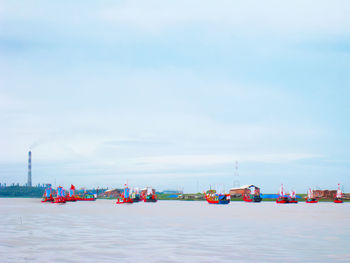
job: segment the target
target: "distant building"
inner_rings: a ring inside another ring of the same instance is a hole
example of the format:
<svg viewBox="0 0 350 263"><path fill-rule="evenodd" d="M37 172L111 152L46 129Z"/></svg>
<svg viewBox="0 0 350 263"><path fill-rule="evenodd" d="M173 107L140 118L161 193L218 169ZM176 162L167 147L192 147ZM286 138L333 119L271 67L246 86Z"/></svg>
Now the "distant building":
<svg viewBox="0 0 350 263"><path fill-rule="evenodd" d="M313 194L315 198L319 198L332 199L335 197L337 190L313 190Z"/></svg>
<svg viewBox="0 0 350 263"><path fill-rule="evenodd" d="M114 198L114 197L116 198L120 196L123 191L124 190L118 189L109 189L111 190L107 190L99 195L101 195L101 196L105 197Z"/></svg>
<svg viewBox="0 0 350 263"><path fill-rule="evenodd" d="M252 185L243 185L243 186L236 188L231 188L229 192L229 194L233 197L238 197L242 196L246 194L251 194L251 188L254 188L260 192L260 188L256 186Z"/></svg>
<svg viewBox="0 0 350 263"><path fill-rule="evenodd" d="M155 194L156 192L156 190L152 188L148 187L147 187L143 189L141 189L140 194L143 195L147 195L149 190L150 192L151 190L152 194Z"/></svg>

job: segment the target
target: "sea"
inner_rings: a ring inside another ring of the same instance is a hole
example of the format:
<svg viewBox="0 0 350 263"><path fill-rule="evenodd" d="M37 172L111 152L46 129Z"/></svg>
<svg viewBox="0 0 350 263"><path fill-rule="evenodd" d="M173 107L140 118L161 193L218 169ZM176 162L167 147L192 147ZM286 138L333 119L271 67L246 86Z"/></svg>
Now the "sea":
<svg viewBox="0 0 350 263"><path fill-rule="evenodd" d="M159 201L155 203L115 204L115 200L97 200L93 202L72 202L64 204L41 203L40 199L18 198L0 198L0 262L202 262L346 262L350 262L350 203L337 204L329 203L307 204L303 202L298 204L277 204L273 202L250 203L232 202L228 205L211 205L201 201Z"/></svg>

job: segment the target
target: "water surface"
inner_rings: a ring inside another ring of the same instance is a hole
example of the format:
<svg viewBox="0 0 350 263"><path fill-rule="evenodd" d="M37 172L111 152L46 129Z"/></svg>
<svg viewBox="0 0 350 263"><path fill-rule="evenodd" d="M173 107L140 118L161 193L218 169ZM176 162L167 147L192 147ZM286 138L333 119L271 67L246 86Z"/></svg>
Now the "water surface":
<svg viewBox="0 0 350 263"><path fill-rule="evenodd" d="M156 203L140 203L129 205L117 205L111 200L98 200L94 202L80 202L63 204L42 204L39 199L15 199L1 198L0 203L0 262L7 262L174 262L330 262L350 262L350 203L338 204L329 203L309 204L304 203L284 205L271 202L264 202L256 204L237 202L233 202L227 206L209 205L205 202L177 201L160 201Z"/></svg>

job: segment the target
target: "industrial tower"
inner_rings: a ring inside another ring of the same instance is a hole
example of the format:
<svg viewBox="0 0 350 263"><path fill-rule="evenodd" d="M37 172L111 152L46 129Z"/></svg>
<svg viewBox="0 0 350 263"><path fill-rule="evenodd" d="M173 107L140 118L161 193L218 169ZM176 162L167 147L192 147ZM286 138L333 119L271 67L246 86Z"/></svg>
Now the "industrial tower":
<svg viewBox="0 0 350 263"><path fill-rule="evenodd" d="M28 177L27 186L30 187L32 186L32 181L31 166L31 151L29 151L28 154Z"/></svg>

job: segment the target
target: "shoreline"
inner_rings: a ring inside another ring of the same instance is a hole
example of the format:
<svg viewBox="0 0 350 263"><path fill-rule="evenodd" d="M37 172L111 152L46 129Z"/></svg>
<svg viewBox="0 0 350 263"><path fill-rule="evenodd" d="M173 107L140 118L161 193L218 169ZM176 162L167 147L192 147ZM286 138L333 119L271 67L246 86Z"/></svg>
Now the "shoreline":
<svg viewBox="0 0 350 263"><path fill-rule="evenodd" d="M201 202L206 202L206 200L204 199L187 199L169 198L160 198L162 199L158 199L158 201L182 201L187 202L185 201L192 202L196 201ZM11 199L20 198L31 199L29 198L36 199L42 199L42 197L20 196L0 196L0 199L7 199L5 198ZM330 199L319 199L318 202L321 203L333 203L334 200ZM98 197L100 198L96 198L96 200L117 200L117 198L110 198ZM277 200L275 199L262 199L261 203L262 202L274 202ZM244 202L243 199L231 199L230 203L231 202ZM301 203L305 203L307 202L303 199L298 199L298 202ZM343 200L344 203L350 202L350 200Z"/></svg>

